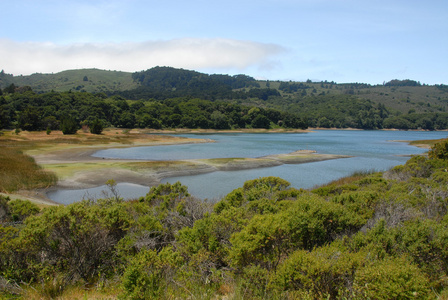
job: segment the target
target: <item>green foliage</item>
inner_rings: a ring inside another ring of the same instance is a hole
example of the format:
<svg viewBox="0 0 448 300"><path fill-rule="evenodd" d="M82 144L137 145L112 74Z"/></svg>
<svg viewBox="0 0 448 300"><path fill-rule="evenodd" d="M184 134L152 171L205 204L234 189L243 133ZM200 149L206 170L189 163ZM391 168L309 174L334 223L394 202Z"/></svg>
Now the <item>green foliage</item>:
<svg viewBox="0 0 448 300"><path fill-rule="evenodd" d="M5 115L4 127L10 128L16 121L23 130L30 130L61 129L69 135L79 128L78 119L82 125L88 125L93 132L101 133L103 127L112 125L123 128L146 127L158 129L163 128L204 128L223 129L252 127L269 128L271 124L280 124L287 128L307 128L307 123L296 115L273 109L256 108L229 102L194 99L190 97L167 99L156 101L152 99L148 101L136 101L130 105L123 97L115 96L105 99L103 95L77 92L50 93L38 94L29 91L23 94L14 94L0 104L0 115ZM17 116L14 111L20 111Z"/></svg>
<svg viewBox="0 0 448 300"><path fill-rule="evenodd" d="M45 265L67 274L68 278L81 278L86 281L90 281L100 273L107 273L112 271L116 263L114 246L125 234L131 224L129 217L123 209L122 204L108 205L104 206L84 201L64 207L54 207L46 209L42 215L27 219L26 226L21 233L20 239L32 245L35 250L45 254Z"/></svg>
<svg viewBox="0 0 448 300"><path fill-rule="evenodd" d="M269 269L275 268L281 259L293 249L301 249L310 250L317 246L325 244L332 241L340 234L351 231L363 225L358 223L355 218L340 205L328 202L318 197L310 195L300 197L290 205L287 209L275 214L257 215L250 220L247 226L239 232L234 234L231 239L232 247L230 256L235 266L243 267L250 264L261 265Z"/></svg>
<svg viewBox="0 0 448 300"><path fill-rule="evenodd" d="M165 248L159 253L152 250L146 250L141 252L133 258L123 274L122 281L125 299L157 299L164 298L169 295L168 288L175 275L175 271L183 261L182 257L170 248Z"/></svg>
<svg viewBox="0 0 448 300"><path fill-rule="evenodd" d="M10 209L8 203L8 202L10 199L9 197L5 197L1 195L0 196L0 221L3 222L9 220L10 214Z"/></svg>
<svg viewBox="0 0 448 300"><path fill-rule="evenodd" d="M428 299L431 294L429 280L421 270L415 265L408 262L405 257L402 258L387 258L383 260L376 261L356 271L353 289L355 297L370 299Z"/></svg>
<svg viewBox="0 0 448 300"><path fill-rule="evenodd" d="M79 125L74 118L70 117L65 117L61 122L61 129L64 135L65 134L75 134L79 128Z"/></svg>
<svg viewBox="0 0 448 300"><path fill-rule="evenodd" d="M151 205L160 207L161 210L171 209L175 208L179 210L182 210L181 203L182 199L189 196L188 189L185 185L184 187L179 181L173 184L169 183L161 184L157 186L151 187L149 193L145 196L145 201L149 202Z"/></svg>
<svg viewBox="0 0 448 300"><path fill-rule="evenodd" d="M277 202L280 191L285 191L290 184L288 181L277 177L270 176L252 180L246 181L242 188L236 189L230 193L223 199L215 205L215 211L218 213L230 207L239 207L255 200L262 200L269 199L269 202ZM255 202L252 207L255 208L257 204Z"/></svg>
<svg viewBox="0 0 448 300"><path fill-rule="evenodd" d="M1 126L9 129L17 117L16 112L20 112L23 127L45 129L47 125L41 124L44 119L52 115L60 121L59 112L71 115L78 113L77 119L81 122L88 120L87 113L117 127L129 128L134 126L155 128L168 127L206 128L220 128L228 122L210 125L210 113L217 110L226 115L230 126L224 128L269 128L265 117L271 121L270 125L292 128L323 127L375 129L387 128L436 130L448 128L446 87L442 85L423 85L413 80L392 80L380 85L371 85L363 83L350 83L338 84L334 82L300 82L258 81L248 75L210 75L194 71L164 67L156 67L148 70L134 73L89 69L65 71L55 74L33 74L29 76L14 76L3 73L0 85L6 104L0 104ZM141 106L130 110L120 107L117 112L110 103L117 98L159 102L179 97L207 99L211 102L218 100L228 103L239 103L268 110L273 109L281 113L282 117L275 117L268 113L248 119L248 115L219 109L206 110L199 114L191 115L177 111L165 112L168 116L164 118L159 114L144 110L139 112ZM43 103L42 97L30 92L31 88L41 94L56 91L53 95L63 101L61 105L56 101L25 113L26 104ZM87 110L70 107L80 98L89 99L96 98L102 103L99 108L96 103ZM77 91L68 96L64 91ZM173 120L169 120L170 115L178 115ZM22 99L24 103L16 103L17 99Z"/></svg>
<svg viewBox="0 0 448 300"><path fill-rule="evenodd" d="M278 269L273 275L268 287L278 294L300 298L340 299L353 297L352 291L352 287L355 281L356 271L369 263L367 252L361 252L355 253L346 251L335 245L316 248L311 252L303 250L297 250L279 265Z"/></svg>
<svg viewBox="0 0 448 300"><path fill-rule="evenodd" d="M447 160L448 158L448 140L446 140L439 143L436 143L431 149L428 153L428 156L433 159L442 159Z"/></svg>
<svg viewBox="0 0 448 300"><path fill-rule="evenodd" d="M40 210L37 205L34 204L27 200L22 200L19 199L15 200L9 201L8 205L9 207L9 211L11 215L12 221L22 221L26 219L28 217L32 215L35 215L40 212Z"/></svg>
<svg viewBox="0 0 448 300"><path fill-rule="evenodd" d="M95 119L90 125L90 132L93 134L101 134L104 128L104 126L101 120L97 119Z"/></svg>

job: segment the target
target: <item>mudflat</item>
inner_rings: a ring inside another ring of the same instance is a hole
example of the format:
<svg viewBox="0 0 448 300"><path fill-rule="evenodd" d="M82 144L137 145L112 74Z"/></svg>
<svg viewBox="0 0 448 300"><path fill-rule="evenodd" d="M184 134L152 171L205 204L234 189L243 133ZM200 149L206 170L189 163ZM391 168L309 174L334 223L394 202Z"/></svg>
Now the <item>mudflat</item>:
<svg viewBox="0 0 448 300"><path fill-rule="evenodd" d="M21 191L17 193L29 199L41 202L53 203L46 196L47 191L57 189L69 189L88 188L103 185L108 180L112 179L117 182L126 182L149 186L159 185L161 179L174 176L192 175L217 171L237 170L276 166L283 164L296 164L348 157L349 156L320 154L310 150L302 150L294 152L257 158L234 158L200 159L169 161L134 160L120 159L106 159L90 156L100 150L109 148L169 145L191 143L208 143L213 141L206 139L195 139L166 135L172 132L163 132L163 134L151 134L155 131L138 130L107 129L100 135L94 135L80 130L76 135L64 135L60 132L52 132L48 135L44 132L22 132L18 135L10 134L9 138L22 145L21 147L25 153L33 157L37 163L45 169L56 173L58 180L57 185L44 190L34 191Z"/></svg>

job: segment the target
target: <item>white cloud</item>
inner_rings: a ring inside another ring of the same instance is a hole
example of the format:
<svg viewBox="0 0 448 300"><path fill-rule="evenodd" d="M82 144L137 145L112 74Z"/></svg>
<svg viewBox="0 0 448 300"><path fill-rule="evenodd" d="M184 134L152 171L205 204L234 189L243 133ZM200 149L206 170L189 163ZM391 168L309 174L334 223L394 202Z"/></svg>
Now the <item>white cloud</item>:
<svg viewBox="0 0 448 300"><path fill-rule="evenodd" d="M133 72L147 69L156 66L169 66L190 69L234 69L243 70L249 67L257 67L262 68L268 66L272 57L285 51L282 47L274 44L269 44L247 41L227 39L210 39L185 38L165 41L150 41L138 43L134 42L124 43L84 43L65 45L60 45L52 43L28 42L22 42L0 39L0 68L4 69L7 73L27 75L33 73L48 73L71 69L90 68L108 69Z"/></svg>

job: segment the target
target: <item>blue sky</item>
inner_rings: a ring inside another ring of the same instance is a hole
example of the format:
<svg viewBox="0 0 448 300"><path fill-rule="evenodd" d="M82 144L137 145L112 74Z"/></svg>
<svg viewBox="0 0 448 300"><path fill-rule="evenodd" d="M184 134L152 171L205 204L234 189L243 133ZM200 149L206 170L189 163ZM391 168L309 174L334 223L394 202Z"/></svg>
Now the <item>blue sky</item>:
<svg viewBox="0 0 448 300"><path fill-rule="evenodd" d="M93 68L134 72L158 66L167 66L221 74L246 74L259 79L304 81L308 79L343 82L361 82L377 84L393 79L412 79L428 84L448 84L448 1L444 0L363 0L229 0L225 1L183 0L146 1L142 0L47 0L0 0L0 69L13 75L57 72L68 69Z"/></svg>

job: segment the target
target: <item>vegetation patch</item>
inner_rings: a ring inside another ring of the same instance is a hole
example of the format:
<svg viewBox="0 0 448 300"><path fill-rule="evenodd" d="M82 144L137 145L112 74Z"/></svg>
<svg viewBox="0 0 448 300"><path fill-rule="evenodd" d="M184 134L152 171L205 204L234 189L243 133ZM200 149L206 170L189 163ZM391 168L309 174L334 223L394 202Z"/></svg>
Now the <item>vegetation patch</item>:
<svg viewBox="0 0 448 300"><path fill-rule="evenodd" d="M0 154L0 192L13 192L22 189L28 189L45 188L56 184L57 178L54 173L46 171L36 164L33 158L16 149L8 147L2 147Z"/></svg>

